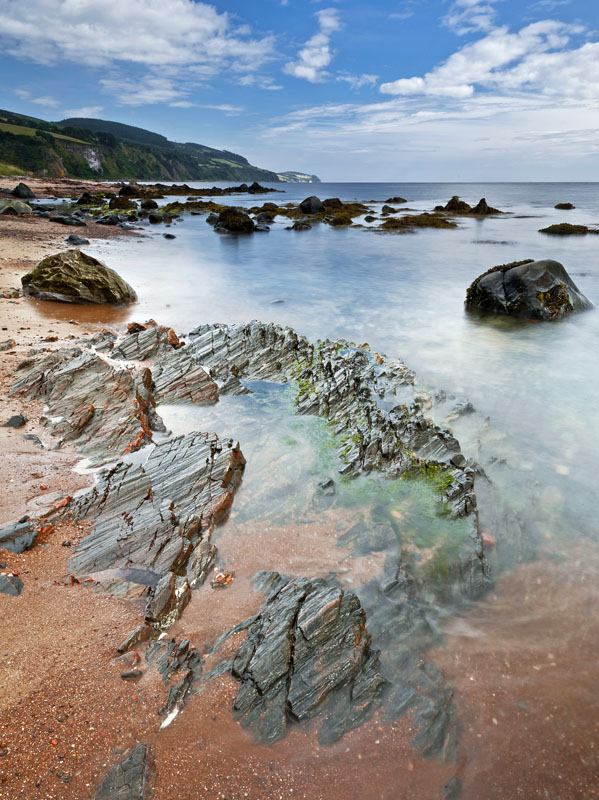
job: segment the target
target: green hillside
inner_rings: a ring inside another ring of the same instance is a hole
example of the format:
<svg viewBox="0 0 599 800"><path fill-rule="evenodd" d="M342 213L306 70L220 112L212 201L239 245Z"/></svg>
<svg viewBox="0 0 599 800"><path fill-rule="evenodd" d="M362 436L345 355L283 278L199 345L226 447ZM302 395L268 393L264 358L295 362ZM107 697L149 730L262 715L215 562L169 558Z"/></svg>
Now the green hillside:
<svg viewBox="0 0 599 800"><path fill-rule="evenodd" d="M0 109L0 172L4 174L24 174L114 180L126 179L147 180L269 181L278 182L278 176L274 173L251 165L243 156L224 150L219 150L195 143L175 143L158 134L140 128L106 120L72 118L53 123Z"/></svg>

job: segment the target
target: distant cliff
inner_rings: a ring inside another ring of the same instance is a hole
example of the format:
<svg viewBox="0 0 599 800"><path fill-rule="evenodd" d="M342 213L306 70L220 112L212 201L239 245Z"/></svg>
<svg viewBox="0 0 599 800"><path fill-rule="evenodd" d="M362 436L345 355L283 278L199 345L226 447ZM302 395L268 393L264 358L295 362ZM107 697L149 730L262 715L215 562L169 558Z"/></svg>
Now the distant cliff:
<svg viewBox="0 0 599 800"><path fill-rule="evenodd" d="M305 173L290 171L279 173L277 174L280 181L290 183L320 183L319 177L315 175L310 175Z"/></svg>
<svg viewBox="0 0 599 800"><path fill-rule="evenodd" d="M280 182L276 173L253 166L243 156L224 150L219 150L195 143L174 143L159 134L139 128L111 121L80 118L73 118L53 123L7 111L0 110L0 174L28 173L58 177L65 176L78 178L156 180L258 181Z"/></svg>

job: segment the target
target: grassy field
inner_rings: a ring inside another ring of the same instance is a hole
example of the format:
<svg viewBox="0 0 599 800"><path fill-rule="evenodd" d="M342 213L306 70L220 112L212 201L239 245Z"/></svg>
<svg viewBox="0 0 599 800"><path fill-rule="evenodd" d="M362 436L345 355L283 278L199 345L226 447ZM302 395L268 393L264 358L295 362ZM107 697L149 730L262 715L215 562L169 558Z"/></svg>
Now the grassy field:
<svg viewBox="0 0 599 800"><path fill-rule="evenodd" d="M21 176L26 174L22 168L13 165L0 162L0 176L10 176L8 177L17 176Z"/></svg>
<svg viewBox="0 0 599 800"><path fill-rule="evenodd" d="M3 122L0 122L0 130L8 132L13 134L35 136L37 129ZM89 144L88 142L61 134L51 132L47 132L52 136L56 138L81 144Z"/></svg>

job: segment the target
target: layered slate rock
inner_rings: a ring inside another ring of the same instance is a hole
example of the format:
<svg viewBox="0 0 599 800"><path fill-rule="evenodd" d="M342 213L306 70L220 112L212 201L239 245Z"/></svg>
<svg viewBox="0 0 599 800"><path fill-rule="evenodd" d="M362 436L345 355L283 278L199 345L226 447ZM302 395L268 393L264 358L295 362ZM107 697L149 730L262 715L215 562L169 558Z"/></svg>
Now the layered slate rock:
<svg viewBox="0 0 599 800"><path fill-rule="evenodd" d="M231 667L231 673L241 684L233 709L234 716L260 740L271 743L284 737L289 725L317 718L320 725L319 741L326 744L335 741L345 733L363 722L379 704L388 685L378 669L378 653L371 649L371 638L366 628L366 616L356 596L323 579L289 578L272 573L262 577L270 589L266 604L249 626L246 640L239 649Z"/></svg>
<svg viewBox="0 0 599 800"><path fill-rule="evenodd" d="M200 326L188 335L187 353L202 365L217 383L221 394L240 394L248 391L239 379L296 382L298 389L296 403L297 413L321 416L329 421L337 438L342 474L349 476L376 470L393 479L402 475L427 480L452 516L466 520L471 530L451 570L459 576L463 593L469 597L479 596L489 584L489 571L478 532L477 504L474 489L475 471L468 466L453 435L433 422L422 410L427 398L414 390L414 374L401 362L373 354L368 347L357 347L345 341L326 341L313 345L290 329L270 324L251 323L230 328L223 325Z"/></svg>
<svg viewBox="0 0 599 800"><path fill-rule="evenodd" d="M579 290L561 263L551 260L527 260L496 266L477 278L467 290L466 303L468 307L501 314L546 320L560 319L572 313L592 308L592 304Z"/></svg>
<svg viewBox="0 0 599 800"><path fill-rule="evenodd" d="M120 461L112 468L102 471L94 488L73 501L71 508L74 518L94 521L92 531L79 545L70 563L71 570L78 575L123 569L160 576L146 609L146 622L156 628L168 627L180 614L189 597L189 589L203 581L217 550L210 543L211 530L227 515L240 482L245 461L238 447L231 440L221 441L215 434L193 433L155 445L144 464Z"/></svg>
<svg viewBox="0 0 599 800"><path fill-rule="evenodd" d="M152 376L149 369L130 370L102 358L90 349L75 348L56 351L32 362L25 361L18 370L10 393L44 399L50 409L43 420L59 444L70 442L75 444L81 453L101 459L138 449L152 441L152 431L165 431L163 423L155 412L152 391Z"/></svg>
<svg viewBox="0 0 599 800"><path fill-rule="evenodd" d="M150 800L150 789L149 785L151 773L150 753L149 748L146 744L140 743L135 747L131 753L124 758L110 770L96 790L93 800Z"/></svg>
<svg viewBox="0 0 599 800"><path fill-rule="evenodd" d="M126 304L134 302L137 298L135 291L113 270L107 267L95 258L77 250L71 250L46 257L21 279L24 290L40 299L74 303L111 304Z"/></svg>

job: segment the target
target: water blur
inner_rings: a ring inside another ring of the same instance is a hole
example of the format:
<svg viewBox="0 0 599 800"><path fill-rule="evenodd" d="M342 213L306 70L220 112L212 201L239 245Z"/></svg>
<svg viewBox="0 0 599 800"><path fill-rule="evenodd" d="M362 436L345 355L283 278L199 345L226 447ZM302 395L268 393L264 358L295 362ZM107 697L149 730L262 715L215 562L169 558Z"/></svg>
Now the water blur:
<svg viewBox="0 0 599 800"><path fill-rule="evenodd" d="M343 337L404 361L416 373L419 386L433 394L440 390L470 401L476 412L450 422L466 456L478 461L493 481L493 490L479 477L481 522L491 530L498 513L515 514L530 548L520 546L519 554L504 551L494 556L499 598L509 589L510 604L487 601L446 633L446 670L459 661L466 631L478 631L468 638L468 660L488 670L488 652L497 655L536 652L535 630L552 618L556 652L562 650L562 632L575 630L578 618L582 632L589 584L598 578L596 476L599 471L599 366L599 313L595 309L559 322L547 323L471 315L464 310L465 290L473 279L493 265L527 258L560 260L583 293L594 303L599 303L599 236L550 237L537 230L559 221L599 226L599 184L346 184L288 185L283 195L227 197L223 202L246 207L272 202L297 202L309 194L366 202L377 214L387 197L403 196L411 210L428 211L456 194L473 205L482 197L507 214L483 219L459 218L457 230L425 230L397 235L362 228L334 229L322 224L304 232L286 230L287 220L279 217L268 232L245 236L217 235L202 216L188 216L169 227L176 240L163 239L164 226L146 227L141 241L128 239L90 245L86 250L104 260L136 288L140 302L117 320L153 318L183 333L203 322L238 322L256 319L289 325L312 339ZM237 500L231 524L252 521L270 507L293 521L305 521L313 511L310 486L335 470L335 454L326 450L328 434L319 420L297 420L284 390L259 392L253 400L229 398L214 410L163 408L166 421L177 433L196 427L238 437L249 463L247 480ZM560 609L550 608L557 591L531 596L526 565L518 565L524 560L561 565L545 572L562 589L567 576L568 592L559 591ZM544 707L557 697L560 719L568 715L555 680L545 685L539 672L528 667L518 678L518 691L528 696L535 686ZM584 656L558 673L563 681L585 689L598 655L586 638ZM496 722L469 719L469 755L484 759L477 731L488 732ZM376 487L360 494L361 507L386 505L391 511L398 500ZM579 719L588 741L596 735L597 708L587 704L589 720ZM525 764L519 766L530 796L584 796L580 794L544 795L543 783L527 784ZM482 789L481 774L470 767L465 773L478 788L476 797L502 796ZM275 464L277 480L265 491L263 477ZM411 510L415 526L426 505L421 497ZM554 204L569 201L577 207L572 211L555 211ZM464 675L458 670L451 677L459 687ZM551 753L542 768L552 775ZM581 547L590 556L581 570ZM543 725L534 725L535 735L543 737Z"/></svg>

